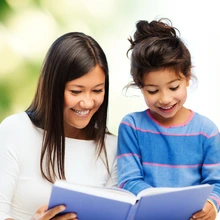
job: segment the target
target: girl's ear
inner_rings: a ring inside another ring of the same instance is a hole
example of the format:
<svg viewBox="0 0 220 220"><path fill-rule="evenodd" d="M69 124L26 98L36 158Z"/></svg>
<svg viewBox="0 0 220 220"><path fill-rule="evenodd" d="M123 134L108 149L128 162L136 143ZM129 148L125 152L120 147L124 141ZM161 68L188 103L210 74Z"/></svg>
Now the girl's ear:
<svg viewBox="0 0 220 220"><path fill-rule="evenodd" d="M190 77L186 78L186 86L188 87L190 84Z"/></svg>
<svg viewBox="0 0 220 220"><path fill-rule="evenodd" d="M190 85L191 75L189 72L188 75L186 78L186 86L188 87Z"/></svg>

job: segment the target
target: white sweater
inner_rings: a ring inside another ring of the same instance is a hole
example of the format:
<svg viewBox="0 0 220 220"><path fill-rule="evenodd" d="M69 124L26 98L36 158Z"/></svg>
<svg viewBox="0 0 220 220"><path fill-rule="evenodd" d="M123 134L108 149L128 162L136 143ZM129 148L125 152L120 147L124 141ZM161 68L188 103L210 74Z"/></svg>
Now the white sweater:
<svg viewBox="0 0 220 220"><path fill-rule="evenodd" d="M42 178L40 171L40 156L43 134L43 130L34 126L25 112L10 116L3 121L0 126L0 220L10 217L19 220L29 220L40 206L48 203L51 190L51 183ZM117 180L116 155L117 141L117 137L110 135L106 135L106 145L109 165L111 173L111 179L109 176L104 164L101 159L97 159L95 148L93 141L89 141L66 138L65 167L65 172L67 181L83 184L98 186L117 186Z"/></svg>

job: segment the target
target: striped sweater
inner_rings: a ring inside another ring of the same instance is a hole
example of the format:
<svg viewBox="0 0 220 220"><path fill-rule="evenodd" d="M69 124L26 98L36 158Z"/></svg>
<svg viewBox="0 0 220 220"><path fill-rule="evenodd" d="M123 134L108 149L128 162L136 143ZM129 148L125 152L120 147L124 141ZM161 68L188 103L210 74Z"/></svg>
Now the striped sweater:
<svg viewBox="0 0 220 220"><path fill-rule="evenodd" d="M136 194L142 190L149 187L181 187L208 183L209 184L215 184L214 189L209 198L219 211L220 199L220 134L218 129L214 123L206 117L192 111L189 120L183 124L169 127L164 127L152 118L149 109L144 111L132 113L125 116L120 123L118 137L118 175L119 186Z"/></svg>

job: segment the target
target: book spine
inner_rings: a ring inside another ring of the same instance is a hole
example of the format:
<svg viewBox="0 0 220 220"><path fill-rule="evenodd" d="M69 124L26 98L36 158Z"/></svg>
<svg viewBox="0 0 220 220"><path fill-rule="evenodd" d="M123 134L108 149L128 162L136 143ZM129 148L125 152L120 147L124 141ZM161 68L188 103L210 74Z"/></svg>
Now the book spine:
<svg viewBox="0 0 220 220"><path fill-rule="evenodd" d="M128 213L126 220L135 220L135 217L137 209L139 205L139 203L137 200L136 204L132 205Z"/></svg>

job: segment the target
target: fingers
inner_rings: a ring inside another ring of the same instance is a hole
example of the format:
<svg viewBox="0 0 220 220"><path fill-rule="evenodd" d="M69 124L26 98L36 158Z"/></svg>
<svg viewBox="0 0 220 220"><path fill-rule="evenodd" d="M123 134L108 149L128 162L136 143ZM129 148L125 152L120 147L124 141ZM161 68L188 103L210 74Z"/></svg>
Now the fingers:
<svg viewBox="0 0 220 220"><path fill-rule="evenodd" d="M204 209L194 214L193 215L190 219L191 220L215 220L216 216L216 212L215 209L212 204L207 201L204 207L202 208Z"/></svg>
<svg viewBox="0 0 220 220"><path fill-rule="evenodd" d="M59 205L61 206L57 206L45 212L45 216L44 214L45 220L50 219L51 219L59 213L65 210L67 208L63 205ZM56 219L55 217L54 219Z"/></svg>
<svg viewBox="0 0 220 220"><path fill-rule="evenodd" d="M59 216L57 216L57 215L66 209L64 205L57 206L49 210L47 205L43 205L45 206L41 206L35 213L31 220L51 220L49 219L58 220L77 220L77 217L75 213L66 213Z"/></svg>
<svg viewBox="0 0 220 220"><path fill-rule="evenodd" d="M53 218L53 220L78 220L77 215L74 213L67 213L60 216L56 216L58 217Z"/></svg>
<svg viewBox="0 0 220 220"><path fill-rule="evenodd" d="M44 205L40 207L39 207L36 212L37 213L41 214L42 213L46 212L48 208L48 205Z"/></svg>
<svg viewBox="0 0 220 220"><path fill-rule="evenodd" d="M47 211L45 215L45 220L49 219L58 220L77 220L77 215L74 213L66 213L59 216L56 216L56 215L65 210L65 206L61 205L59 206L57 206ZM54 217L55 216L57 217Z"/></svg>

